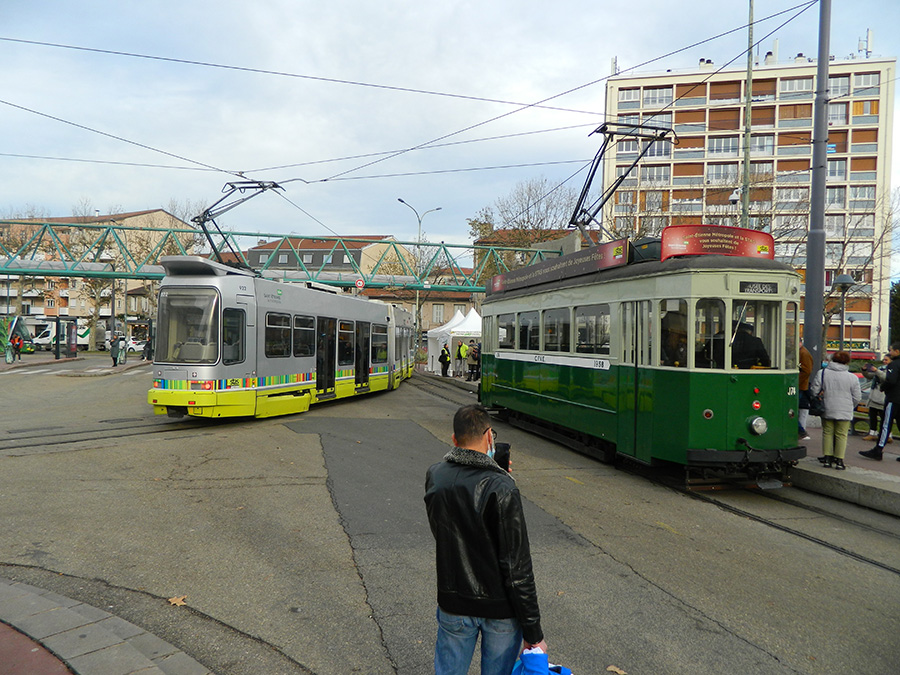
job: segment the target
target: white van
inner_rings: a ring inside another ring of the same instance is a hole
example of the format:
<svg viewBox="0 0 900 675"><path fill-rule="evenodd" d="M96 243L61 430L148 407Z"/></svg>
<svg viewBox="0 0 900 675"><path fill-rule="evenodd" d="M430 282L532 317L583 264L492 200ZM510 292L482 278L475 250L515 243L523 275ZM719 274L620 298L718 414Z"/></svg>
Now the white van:
<svg viewBox="0 0 900 675"><path fill-rule="evenodd" d="M34 338L33 341L36 349L42 349L48 351L52 351L55 347L57 324L54 322L48 325L41 334ZM79 350L87 350L89 346L90 329L88 325L81 325L80 322L77 328L77 346Z"/></svg>

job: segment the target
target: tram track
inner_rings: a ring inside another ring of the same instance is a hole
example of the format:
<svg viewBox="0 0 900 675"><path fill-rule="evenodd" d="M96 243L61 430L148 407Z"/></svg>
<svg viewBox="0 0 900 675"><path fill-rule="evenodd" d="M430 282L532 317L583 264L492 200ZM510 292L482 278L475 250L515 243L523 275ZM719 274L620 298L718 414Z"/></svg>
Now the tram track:
<svg viewBox="0 0 900 675"><path fill-rule="evenodd" d="M107 441L143 435L166 434L185 431L220 429L225 425L238 423L232 420L190 420L168 421L142 420L138 418L99 420L88 427L72 428L68 426L19 429L10 429L0 433L0 456L19 456L34 453L27 451L37 448L48 448L48 451L59 452L67 447L95 441Z"/></svg>
<svg viewBox="0 0 900 675"><path fill-rule="evenodd" d="M690 490L678 478L657 469L622 460L615 462L617 469L627 474L640 477L657 485L670 489L738 516L807 541L867 565L895 574L900 576L900 567L881 559L872 554L854 550L840 543L769 517L760 513L761 509L751 510L728 502L728 491L712 493ZM900 542L900 526L895 530L866 523L862 519L845 516L832 510L815 506L783 494L778 490L752 491L754 498L778 502L795 511L779 519L807 521L809 516L828 519L837 525L862 530L874 538L894 543ZM433 395L454 402L464 401L467 392L452 384L434 378L421 377L412 379L414 386ZM884 515L887 522L896 523L897 519ZM748 494L747 489L740 494Z"/></svg>

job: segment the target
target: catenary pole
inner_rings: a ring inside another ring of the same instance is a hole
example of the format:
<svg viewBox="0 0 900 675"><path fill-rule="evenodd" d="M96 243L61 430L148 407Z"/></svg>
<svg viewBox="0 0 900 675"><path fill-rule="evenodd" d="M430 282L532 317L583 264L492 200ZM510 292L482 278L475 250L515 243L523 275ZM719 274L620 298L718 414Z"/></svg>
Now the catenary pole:
<svg viewBox="0 0 900 675"><path fill-rule="evenodd" d="M823 329L825 277L825 233L824 220L826 181L828 127L827 122L827 98L829 82L830 32L831 0L820 0L818 48L812 158L811 202L807 248L804 324L804 344L811 353L813 360L813 373L818 370L825 354Z"/></svg>

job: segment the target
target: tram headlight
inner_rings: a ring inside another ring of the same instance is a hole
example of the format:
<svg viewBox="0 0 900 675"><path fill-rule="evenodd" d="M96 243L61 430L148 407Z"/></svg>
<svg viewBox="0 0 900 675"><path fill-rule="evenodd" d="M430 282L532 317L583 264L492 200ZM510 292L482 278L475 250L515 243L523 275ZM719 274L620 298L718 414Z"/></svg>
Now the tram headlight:
<svg viewBox="0 0 900 675"><path fill-rule="evenodd" d="M749 418L748 425L751 432L756 435L762 435L766 433L768 428L767 420L760 416L756 416Z"/></svg>

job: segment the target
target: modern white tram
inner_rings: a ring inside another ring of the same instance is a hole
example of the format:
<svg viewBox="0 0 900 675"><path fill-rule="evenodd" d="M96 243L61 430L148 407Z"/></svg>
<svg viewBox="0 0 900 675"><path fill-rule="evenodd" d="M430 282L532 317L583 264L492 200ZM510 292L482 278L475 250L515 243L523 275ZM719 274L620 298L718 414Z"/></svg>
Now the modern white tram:
<svg viewBox="0 0 900 675"><path fill-rule="evenodd" d="M392 389L411 376L414 365L413 345L414 323L412 315L401 307L345 294L319 284L281 282L262 278L251 272L195 256L173 256L160 260L166 272L160 288L154 355L154 381L147 397L156 414L215 418L241 416L265 417L303 412L313 403Z"/></svg>

